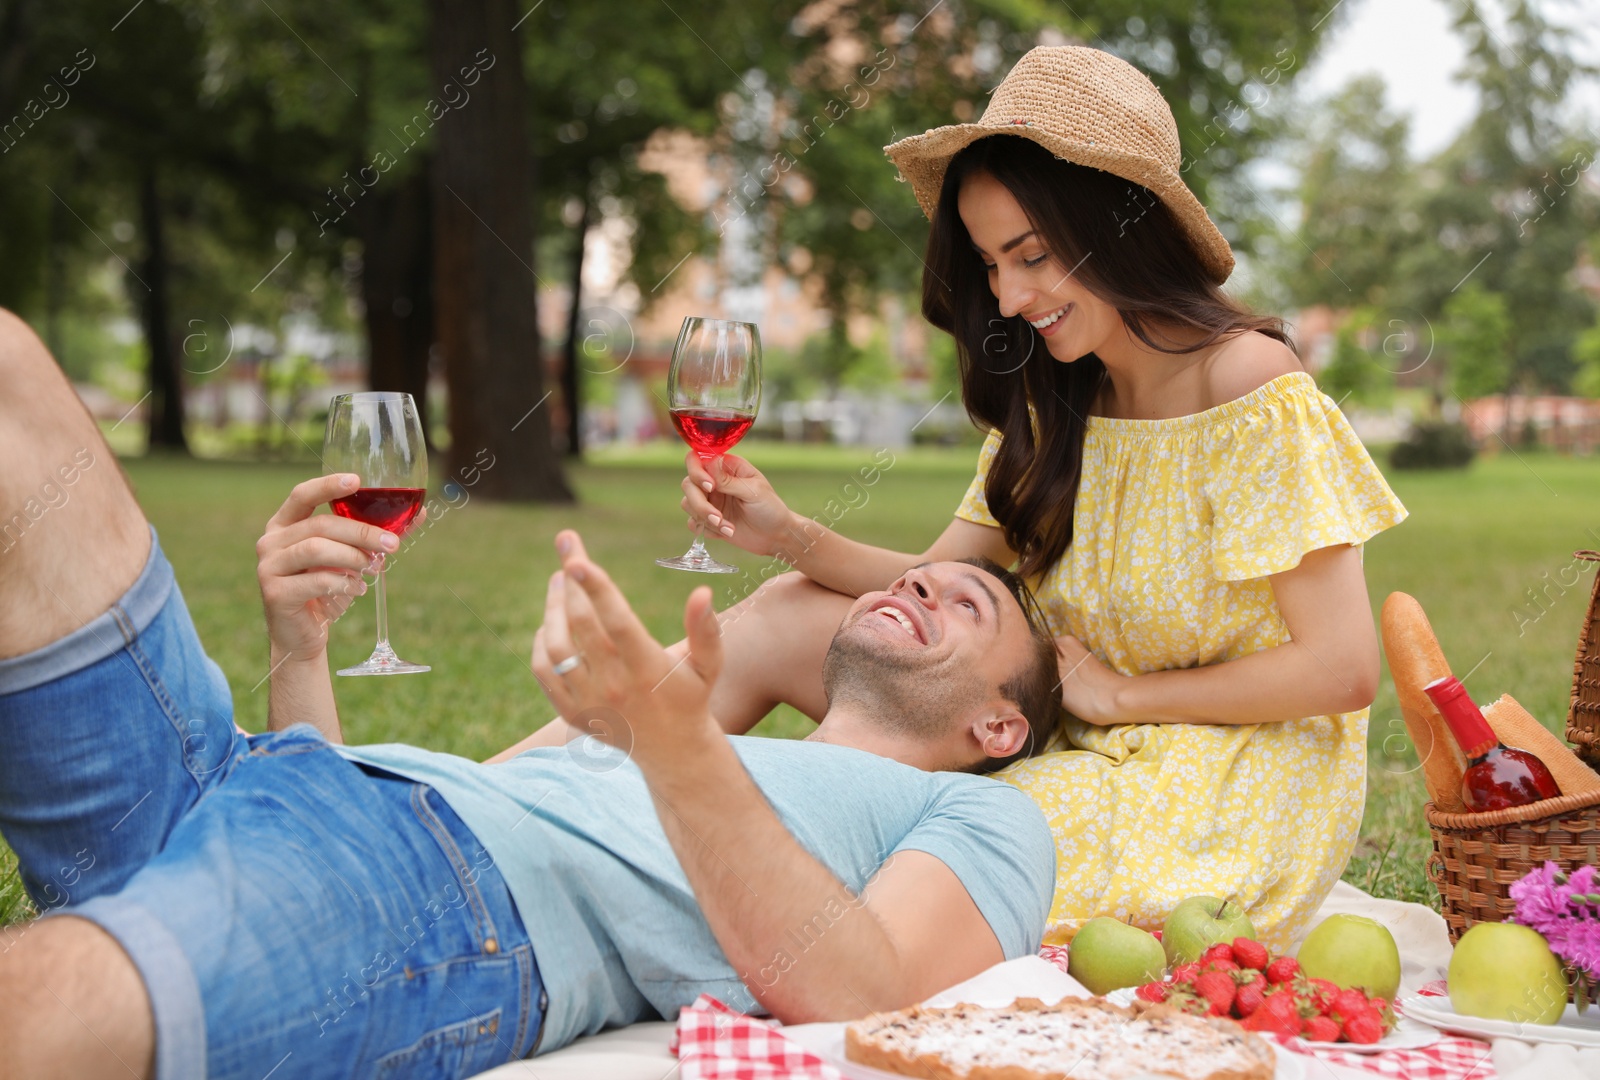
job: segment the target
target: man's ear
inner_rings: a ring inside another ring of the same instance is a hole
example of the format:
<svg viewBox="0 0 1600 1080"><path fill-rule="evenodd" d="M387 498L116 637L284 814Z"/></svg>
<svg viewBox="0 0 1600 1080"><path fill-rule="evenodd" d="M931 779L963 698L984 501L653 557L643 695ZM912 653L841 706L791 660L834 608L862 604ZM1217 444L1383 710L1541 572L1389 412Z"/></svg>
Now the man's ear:
<svg viewBox="0 0 1600 1080"><path fill-rule="evenodd" d="M1030 729L1027 721L1011 702L1000 701L993 706L980 712L973 718L971 732L982 753L991 758L1009 758L1025 750L1030 738Z"/></svg>

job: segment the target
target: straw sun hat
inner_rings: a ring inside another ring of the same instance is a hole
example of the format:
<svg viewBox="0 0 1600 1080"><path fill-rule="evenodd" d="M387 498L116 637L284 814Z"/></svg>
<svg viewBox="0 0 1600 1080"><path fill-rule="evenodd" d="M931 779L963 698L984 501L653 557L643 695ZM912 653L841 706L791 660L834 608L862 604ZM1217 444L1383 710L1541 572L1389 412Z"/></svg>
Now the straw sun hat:
<svg viewBox="0 0 1600 1080"><path fill-rule="evenodd" d="M1235 262L1229 245L1180 176L1181 153L1177 128L1167 103L1150 80L1130 64L1106 52L1088 46L1036 47L1022 57L995 90L980 121L939 127L894 143L884 150L910 184L925 215L934 217L946 169L956 153L979 138L1004 133L1031 139L1062 160L1098 169L1145 186L1167 205L1210 276L1219 284L1227 279Z"/></svg>

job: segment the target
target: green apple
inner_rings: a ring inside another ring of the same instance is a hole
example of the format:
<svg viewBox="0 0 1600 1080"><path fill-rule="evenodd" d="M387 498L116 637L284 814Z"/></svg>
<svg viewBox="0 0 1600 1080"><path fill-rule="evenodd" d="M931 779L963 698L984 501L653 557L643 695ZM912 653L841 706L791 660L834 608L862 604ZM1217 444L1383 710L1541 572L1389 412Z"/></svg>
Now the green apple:
<svg viewBox="0 0 1600 1080"><path fill-rule="evenodd" d="M1511 923L1479 923L1470 928L1459 940L1451 956L1446 979L1452 1008L1462 1015L1522 1023L1553 1024L1560 1020L1567 1004L1568 984L1561 965L1552 953L1545 939L1534 929Z"/></svg>
<svg viewBox="0 0 1600 1080"><path fill-rule="evenodd" d="M1161 942L1151 933L1113 918L1097 917L1086 922L1072 939L1069 950L1069 973L1094 995L1102 995L1118 989L1141 985L1161 979L1165 968L1165 956Z"/></svg>
<svg viewBox="0 0 1600 1080"><path fill-rule="evenodd" d="M1161 940L1168 963L1174 965L1196 961L1209 946L1220 942L1231 943L1235 937L1256 938L1256 932L1249 918L1237 903L1210 896L1201 895L1188 898L1178 904L1169 915L1164 925Z"/></svg>
<svg viewBox="0 0 1600 1080"><path fill-rule="evenodd" d="M1373 919L1351 914L1337 914L1329 917L1312 930L1300 947L1297 959L1306 977L1324 979L1344 988L1360 988L1370 996L1378 996L1392 1001L1399 988L1401 976L1401 964L1397 946L1390 931Z"/></svg>

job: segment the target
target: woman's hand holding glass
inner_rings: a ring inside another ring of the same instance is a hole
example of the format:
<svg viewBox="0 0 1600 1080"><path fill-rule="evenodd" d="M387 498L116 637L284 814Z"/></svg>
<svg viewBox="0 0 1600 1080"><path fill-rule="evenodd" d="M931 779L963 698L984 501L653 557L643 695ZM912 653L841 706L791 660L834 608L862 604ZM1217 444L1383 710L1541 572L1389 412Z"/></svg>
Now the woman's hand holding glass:
<svg viewBox="0 0 1600 1080"><path fill-rule="evenodd" d="M680 505L689 515L690 529L705 528L709 534L753 554L764 556L783 554L793 557L796 553L789 549L801 535L794 527L794 516L761 472L745 459L728 453L707 463L692 451L686 457L687 475L682 484L685 495Z"/></svg>

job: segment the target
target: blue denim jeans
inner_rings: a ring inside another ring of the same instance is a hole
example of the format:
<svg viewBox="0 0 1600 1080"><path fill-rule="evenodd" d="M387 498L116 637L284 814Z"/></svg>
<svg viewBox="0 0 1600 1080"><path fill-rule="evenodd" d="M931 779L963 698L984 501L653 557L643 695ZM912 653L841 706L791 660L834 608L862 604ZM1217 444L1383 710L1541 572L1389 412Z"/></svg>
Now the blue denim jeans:
<svg viewBox="0 0 1600 1080"><path fill-rule="evenodd" d="M25 863L30 890L51 915L73 915L95 921L123 946L141 973L155 1015L157 1077L257 1080L271 1072L289 1077L465 1077L529 1054L537 1044L546 1000L538 966L519 912L489 855L433 788L346 760L310 726L250 737L234 735L226 683L202 651L166 562L156 547L142 576L116 608L81 632L0 668L0 826Z"/></svg>

